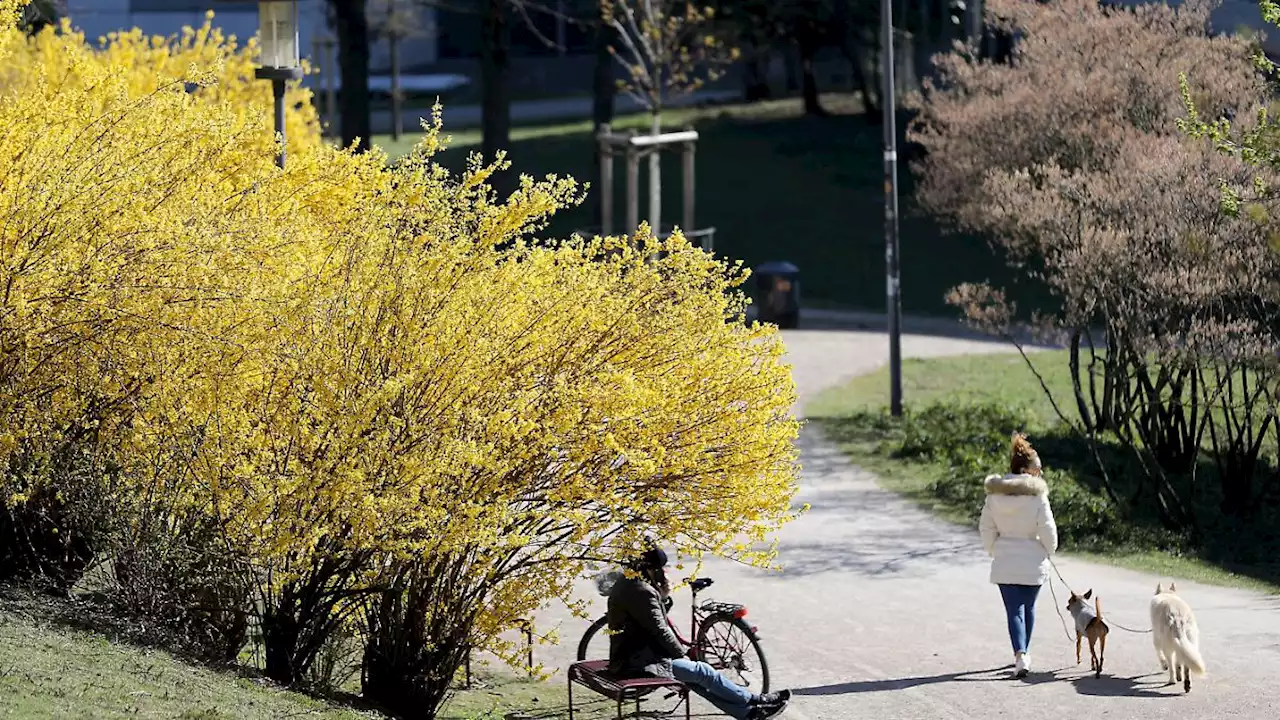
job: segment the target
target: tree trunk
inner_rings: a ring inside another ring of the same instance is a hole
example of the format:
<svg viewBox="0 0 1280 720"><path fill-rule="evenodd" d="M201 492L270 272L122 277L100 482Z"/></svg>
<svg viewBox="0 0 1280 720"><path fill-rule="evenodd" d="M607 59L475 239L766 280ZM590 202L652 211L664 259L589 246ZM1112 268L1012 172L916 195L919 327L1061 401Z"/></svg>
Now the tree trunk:
<svg viewBox="0 0 1280 720"><path fill-rule="evenodd" d="M299 628L287 605L284 611L275 608L269 609L264 613L262 627L265 650L265 673L269 678L283 686L291 685L300 679L301 673L295 666L295 662L299 636Z"/></svg>
<svg viewBox="0 0 1280 720"><path fill-rule="evenodd" d="M820 102L818 86L814 65L814 58L817 49L816 44L802 40L798 45L801 61L803 79L802 86L803 108L806 115L823 116L829 115Z"/></svg>
<svg viewBox="0 0 1280 720"><path fill-rule="evenodd" d="M614 30L604 23L599 23L596 30L595 43L595 62L593 72L593 123L595 127L612 123L614 116L614 101L617 89L615 80L614 59L611 50Z"/></svg>
<svg viewBox="0 0 1280 720"><path fill-rule="evenodd" d="M866 43L873 42L878 35L869 37L862 27L854 27L846 3L837 3L837 14L833 21L838 26L839 49L849 66L854 91L860 95L863 101L864 113L869 123L878 124L883 120L880 110L879 83L871 80L863 49Z"/></svg>
<svg viewBox="0 0 1280 720"><path fill-rule="evenodd" d="M616 91L613 54L610 52L614 29L602 22L596 24L595 49L595 61L592 90L593 94L593 126L598 132L603 125L612 123L614 116L614 102ZM599 143L593 145L595 160L593 167L593 187L596 193L612 193L614 188L602 186L603 180L600 176L601 156ZM597 227L603 227L603 204L597 201L594 205L594 222Z"/></svg>
<svg viewBox="0 0 1280 720"><path fill-rule="evenodd" d="M391 589L364 603L366 627L365 646L362 664L362 695L396 718L436 718L441 704L450 694L457 671L466 661L480 595L467 586L462 578L475 569L465 557L436 557L415 561L413 567L395 566L386 578Z"/></svg>
<svg viewBox="0 0 1280 720"><path fill-rule="evenodd" d="M506 0L484 0L482 12L481 64L482 104L482 153L485 160L491 162L496 156L497 152L508 148L511 128L510 109L509 76L510 24L507 15Z"/></svg>
<svg viewBox="0 0 1280 720"><path fill-rule="evenodd" d="M801 84L799 63L793 46L784 46L782 50L785 74L785 90L788 95L792 95L800 89Z"/></svg>
<svg viewBox="0 0 1280 720"><path fill-rule="evenodd" d="M746 64L744 76L744 101L749 103L765 100L771 98L771 91L768 80L768 69L769 53L765 50L757 50Z"/></svg>
<svg viewBox="0 0 1280 720"><path fill-rule="evenodd" d="M978 47L980 55L981 53L984 22L984 4L982 0L971 0L967 6L966 23L966 39L970 42L975 43Z"/></svg>
<svg viewBox="0 0 1280 720"><path fill-rule="evenodd" d="M358 140L358 149L366 152L370 147L371 125L368 77L370 50L368 22L366 12L366 0L330 0L338 38L338 57L341 79L340 121L343 144L348 147Z"/></svg>
<svg viewBox="0 0 1280 720"><path fill-rule="evenodd" d="M399 45L400 41L399 32L392 32L388 38L390 55L392 116L392 139L397 142L402 135L403 115L403 98L400 83L400 64Z"/></svg>

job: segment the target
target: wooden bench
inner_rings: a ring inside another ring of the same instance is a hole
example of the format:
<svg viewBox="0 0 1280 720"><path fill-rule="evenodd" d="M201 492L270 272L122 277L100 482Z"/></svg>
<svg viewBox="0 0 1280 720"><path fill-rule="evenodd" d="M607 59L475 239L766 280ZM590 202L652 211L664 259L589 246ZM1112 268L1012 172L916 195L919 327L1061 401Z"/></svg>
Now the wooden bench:
<svg viewBox="0 0 1280 720"><path fill-rule="evenodd" d="M659 677L621 677L609 672L607 659L574 663L567 671L568 687L569 720L574 719L573 688L575 684L615 701L617 709L616 717L621 720L625 717L641 718L641 699L655 691L666 689L679 697L679 701L666 715L674 715L683 704L686 720L691 718L688 687L677 680ZM632 701L636 704L634 713L623 716L623 705Z"/></svg>

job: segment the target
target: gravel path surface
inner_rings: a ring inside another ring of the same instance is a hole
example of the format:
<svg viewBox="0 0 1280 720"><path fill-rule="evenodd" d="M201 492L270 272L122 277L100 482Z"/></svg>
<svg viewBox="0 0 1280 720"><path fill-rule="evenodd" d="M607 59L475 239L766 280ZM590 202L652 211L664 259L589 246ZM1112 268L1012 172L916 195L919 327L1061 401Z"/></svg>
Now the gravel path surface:
<svg viewBox="0 0 1280 720"><path fill-rule="evenodd" d="M1087 645L1079 667L1047 586L1040 596L1032 653L1035 673L1026 681L1010 680L1011 656L998 591L987 582L987 560L975 532L939 521L892 494L879 489L871 475L853 466L811 427L801 437L803 476L798 502L812 504L811 512L785 528L780 537L781 572L767 572L711 561L701 574L715 578L716 586L706 596L748 604L751 621L760 628L776 687L792 687L798 696L785 716L791 720L947 718L1280 718L1280 598L1180 581L1177 589L1197 612L1209 676L1197 679L1189 696L1165 684L1148 635L1114 630L1108 643L1105 676L1096 680L1088 671ZM785 334L803 409L804 401L842 379L876 369L887 360L887 339L881 331L795 330ZM1064 557L1058 564L1067 579L1081 590L1092 587L1102 603L1104 617L1138 630L1149 626L1147 606L1159 578ZM1008 350L1006 345L936 334L904 336L903 353L910 358ZM558 625L563 645L538 649L538 659L550 667L565 667L587 622L553 610L541 618L540 627ZM678 591L676 621L685 624L687 594ZM694 706L710 717L709 707Z"/></svg>

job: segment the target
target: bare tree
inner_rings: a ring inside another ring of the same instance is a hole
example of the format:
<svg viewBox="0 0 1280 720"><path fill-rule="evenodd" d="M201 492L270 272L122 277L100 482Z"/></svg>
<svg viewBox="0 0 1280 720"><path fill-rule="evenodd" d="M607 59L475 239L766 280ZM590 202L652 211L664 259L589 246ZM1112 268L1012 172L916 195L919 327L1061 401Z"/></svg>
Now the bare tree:
<svg viewBox="0 0 1280 720"><path fill-rule="evenodd" d="M651 133L658 136L662 131L662 111L667 97L693 93L720 76L727 65L739 58L738 50L726 44L717 32L714 10L678 0L600 0L603 19L614 31L613 53L629 77L620 83L620 88L647 109L651 117ZM661 233L661 159L657 151L649 155L649 222L655 233Z"/></svg>
<svg viewBox="0 0 1280 720"><path fill-rule="evenodd" d="M557 14L561 11L536 0L373 0L328 0L331 22L336 26L339 44L339 63L342 80L341 124L343 142L349 144L357 137L361 138L360 149L368 149L371 129L368 83L370 41L379 32L409 33L421 27L419 10L426 7L476 15L481 27L481 59L482 153L490 160L509 145L511 124L509 75L511 52L511 29L515 23L522 23L551 47L556 41L539 32L533 19L540 14ZM593 17L598 17L595 0L591 0Z"/></svg>
<svg viewBox="0 0 1280 720"><path fill-rule="evenodd" d="M374 0L368 9L374 34L387 40L389 53L391 86L390 95L391 101L392 139L398 141L403 131L403 93L400 86L401 71L400 54L400 45L403 40L431 30L425 23L421 15L422 3L418 0Z"/></svg>

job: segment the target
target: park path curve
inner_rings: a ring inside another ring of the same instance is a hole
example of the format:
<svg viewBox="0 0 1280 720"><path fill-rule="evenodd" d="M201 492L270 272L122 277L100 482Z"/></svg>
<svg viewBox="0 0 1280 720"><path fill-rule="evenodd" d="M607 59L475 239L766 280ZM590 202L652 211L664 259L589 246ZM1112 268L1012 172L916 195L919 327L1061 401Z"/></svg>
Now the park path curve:
<svg viewBox="0 0 1280 720"><path fill-rule="evenodd" d="M873 476L851 464L811 426L800 439L803 474L797 503L810 503L811 511L780 534L780 572L767 572L711 560L702 574L717 580L711 596L749 604L752 623L759 626L777 687L791 687L797 692L788 720L995 718L1280 718L1280 597L1179 581L1179 592L1196 610L1210 676L1198 680L1189 696L1165 685L1147 635L1113 632L1107 650L1106 676L1095 680L1076 660L1047 588L1040 596L1032 654L1037 672L1027 683L1008 679L1011 659L998 593L987 581L987 559L975 532L942 522L877 486ZM800 396L800 408L825 388L885 364L888 344L883 331L833 329L784 332ZM1148 628L1147 607L1156 582L1169 580L1065 557L1058 564L1069 582L1096 589L1106 617L1133 628ZM933 324L924 333L904 335L903 354L909 358L1009 350L1008 346L963 336ZM563 645L538 649L540 662L563 669L586 622L552 611L539 624L558 625ZM676 622L684 623L686 595L678 593Z"/></svg>

